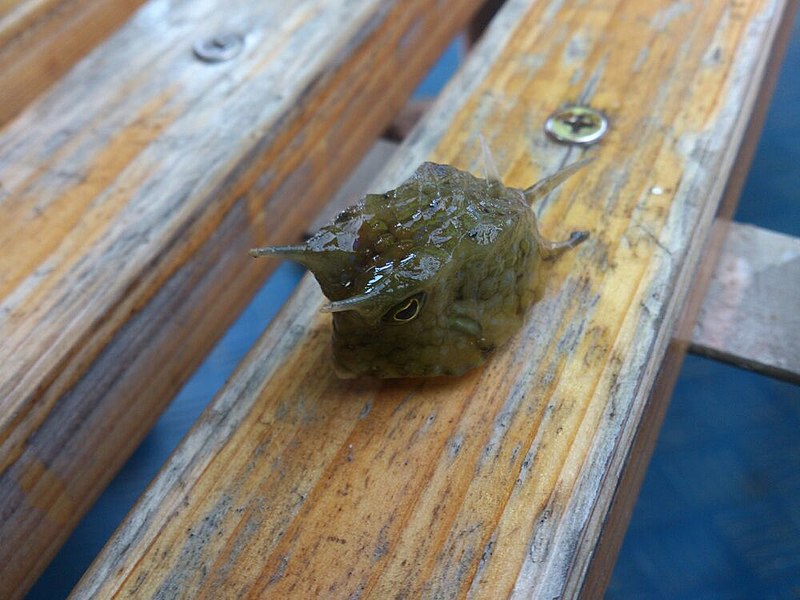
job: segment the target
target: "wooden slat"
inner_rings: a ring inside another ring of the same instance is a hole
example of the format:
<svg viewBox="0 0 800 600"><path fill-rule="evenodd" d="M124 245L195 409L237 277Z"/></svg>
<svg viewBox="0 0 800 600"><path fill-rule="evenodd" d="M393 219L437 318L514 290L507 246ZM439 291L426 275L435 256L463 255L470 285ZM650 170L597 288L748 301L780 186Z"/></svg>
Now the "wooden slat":
<svg viewBox="0 0 800 600"><path fill-rule="evenodd" d="M74 598L138 596L227 597L572 597L591 586L585 576L652 387L705 244L753 104L786 2L729 3L537 2L510 0L498 15L467 65L382 175L381 188L398 182L426 157L479 172L479 132L488 139L507 184L523 186L582 154L549 141L540 130L545 117L561 102L580 99L607 111L614 125L608 138L587 152L598 160L543 208L543 230L554 238L588 225L592 238L549 269L541 297L522 332L484 368L457 379L342 382L335 378L329 363L329 321L316 313L323 299L309 277L204 415L74 592Z"/></svg>
<svg viewBox="0 0 800 600"><path fill-rule="evenodd" d="M800 239L766 230L750 225L734 223L727 234L722 254L714 274L692 337L692 351L800 384Z"/></svg>
<svg viewBox="0 0 800 600"><path fill-rule="evenodd" d="M0 127L16 115L32 100L52 84L76 62L122 24L144 0L6 0L0 3Z"/></svg>
<svg viewBox="0 0 800 600"><path fill-rule="evenodd" d="M781 20L773 39L768 62L760 78L753 82L759 89L734 161L735 169L729 174L717 215L706 242L700 253L700 263L694 275L671 341L668 346L650 395L642 409L639 423L622 463L621 474L611 499L610 506L592 555L580 597L590 599L602 596L609 581L648 466L687 351L690 346L690 339L718 259L733 215L754 156L792 31L798 5L790 1L785 7Z"/></svg>
<svg viewBox="0 0 800 600"><path fill-rule="evenodd" d="M399 143L381 137L373 146L358 165L351 173L347 180L328 203L322 208L309 225L304 237L309 237L321 227L327 224L340 212L352 204L354 200L367 193L375 193L374 182L375 176L390 160L398 150Z"/></svg>
<svg viewBox="0 0 800 600"><path fill-rule="evenodd" d="M16 597L24 592L108 480L130 454L169 400L274 266L248 258L247 247L300 236L308 220L392 118L422 75L478 6L477 0L432 5L426 0L398 3L383 0L278 2L152 0L97 51L76 66L58 85L8 125L0 136L0 492L0 597ZM192 45L197 41L229 30L246 34L245 50L232 62L208 65L193 58Z"/></svg>

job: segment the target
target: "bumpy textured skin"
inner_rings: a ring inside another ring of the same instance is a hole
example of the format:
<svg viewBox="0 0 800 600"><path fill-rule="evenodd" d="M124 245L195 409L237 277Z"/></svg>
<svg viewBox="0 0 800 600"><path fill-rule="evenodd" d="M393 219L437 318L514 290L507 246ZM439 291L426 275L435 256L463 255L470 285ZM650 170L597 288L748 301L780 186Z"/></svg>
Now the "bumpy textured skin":
<svg viewBox="0 0 800 600"><path fill-rule="evenodd" d="M333 313L333 356L338 376L413 377L460 374L483 363L487 356L519 329L535 294L542 258L551 258L583 241L589 233L575 232L564 242L549 242L540 236L530 203L541 198L584 165L588 160L570 165L525 190L504 187L496 173L485 180L453 167L426 162L399 188L382 194L368 194L357 204L345 210L301 246L281 246L253 249L252 256L282 255L309 267L331 303L324 309ZM494 166L489 156L486 165Z"/></svg>
<svg viewBox="0 0 800 600"><path fill-rule="evenodd" d="M457 375L482 363L487 355L520 327L525 311L532 302L537 279L539 252L532 234L536 219L521 190L510 189L448 166L424 162L406 183L383 195L369 195L315 235L307 245L341 249L349 255L345 268L313 270L325 295L334 300L347 298L353 291L374 295L374 301L361 309L333 313L333 352L337 370L344 376L372 375L382 377ZM418 317L406 323L395 323L387 313L409 297L424 293Z"/></svg>
<svg viewBox="0 0 800 600"><path fill-rule="evenodd" d="M535 216L526 197L536 186L525 191L506 187L496 179L481 179L450 166L426 162L401 186L384 194L371 194L344 211L301 246L267 248L253 251L254 255L281 254L302 263L312 271L331 304L327 307L333 314L333 355L337 373L342 377L372 376L391 377L458 375L481 364L494 349L504 343L521 325L526 311L533 302L543 253L552 254L554 245L539 237Z"/></svg>

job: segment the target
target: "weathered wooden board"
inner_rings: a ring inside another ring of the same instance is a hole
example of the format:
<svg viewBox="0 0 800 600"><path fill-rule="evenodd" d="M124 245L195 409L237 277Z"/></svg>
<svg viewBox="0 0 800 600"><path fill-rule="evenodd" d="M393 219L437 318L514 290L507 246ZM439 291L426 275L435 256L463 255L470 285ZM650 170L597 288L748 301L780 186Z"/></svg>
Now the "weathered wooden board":
<svg viewBox="0 0 800 600"><path fill-rule="evenodd" d="M0 135L0 505L0 598L21 595L174 394L273 267L250 260L246 250L254 244L300 236L311 216L386 126L423 74L479 4L477 0L430 5L426 0L399 3L382 0L281 2L152 0L116 34L76 66L59 84L8 125ZM245 50L231 62L207 65L192 54L193 43L230 30L245 35Z"/></svg>
<svg viewBox="0 0 800 600"><path fill-rule="evenodd" d="M34 98L54 82L79 59L124 22L143 0L6 0L0 3L0 127L17 114Z"/></svg>
<svg viewBox="0 0 800 600"><path fill-rule="evenodd" d="M399 143L382 138L376 142L363 159L351 173L348 179L325 206L318 213L309 225L303 237L309 237L321 227L327 224L340 212L352 204L354 200L367 193L374 193L375 176L389 161L394 155L399 147Z"/></svg>
<svg viewBox="0 0 800 600"><path fill-rule="evenodd" d="M692 351L781 378L800 383L800 239L743 224L732 224L726 238L722 254L713 276L692 337Z"/></svg>
<svg viewBox="0 0 800 600"><path fill-rule="evenodd" d="M649 394L705 243L744 131L786 2L659 2L510 0L497 16L469 62L382 175L381 188L398 182L426 157L479 172L479 133L487 138L507 183L521 187L586 153L597 160L542 208L543 231L553 237L587 226L592 238L550 268L541 297L522 332L484 368L458 379L348 382L335 379L328 358L329 321L316 313L323 299L308 278L193 430L74 592L74 598L147 597L573 597L586 587L585 576ZM549 112L564 101L586 101L610 114L613 129L600 145L584 152L557 145L543 137L541 126Z"/></svg>
<svg viewBox="0 0 800 600"><path fill-rule="evenodd" d="M686 353L690 347L692 332L696 323L714 271L752 161L778 78L782 61L792 33L798 3L789 2L785 9L781 24L773 40L770 60L761 79L760 88L734 162L735 168L729 174L717 215L704 248L701 252L702 258L691 283L679 318L649 397L642 410L636 433L632 438L598 541L594 548L581 594L582 598L594 598L602 595L608 583L639 493L671 397Z"/></svg>

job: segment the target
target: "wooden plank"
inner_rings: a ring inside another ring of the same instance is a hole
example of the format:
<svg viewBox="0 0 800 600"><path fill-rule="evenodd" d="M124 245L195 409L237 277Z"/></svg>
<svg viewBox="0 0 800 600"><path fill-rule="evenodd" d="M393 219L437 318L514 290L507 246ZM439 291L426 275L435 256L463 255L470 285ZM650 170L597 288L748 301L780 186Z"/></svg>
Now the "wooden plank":
<svg viewBox="0 0 800 600"><path fill-rule="evenodd" d="M328 203L323 207L310 224L303 237L309 237L321 227L327 224L341 211L353 204L355 200L367 193L375 193L374 184L375 174L381 170L390 160L394 155L399 147L399 143L380 138L373 146L349 176L347 180Z"/></svg>
<svg viewBox="0 0 800 600"><path fill-rule="evenodd" d="M746 179L746 174L754 156L792 31L798 5L791 2L786 5L773 41L767 65L757 85L759 90L734 162L736 168L729 174L717 215L705 245L700 252L701 260L692 281L671 341L668 346L650 396L642 409L640 421L623 463L621 475L613 494L608 512L591 558L580 596L589 599L602 596L609 581L649 463L686 353L689 348L692 331L696 322L733 215Z"/></svg>
<svg viewBox="0 0 800 600"><path fill-rule="evenodd" d="M0 4L0 127L16 115L32 100L52 84L75 63L122 24L142 4L141 0L7 0Z"/></svg>
<svg viewBox="0 0 800 600"><path fill-rule="evenodd" d="M323 300L309 277L193 430L76 589L74 598L169 595L192 597L320 597L573 597L588 586L585 576L655 380L704 246L753 105L786 2L727 3L533 2L510 0L495 19L474 55L383 174L381 188L396 184L426 157L479 172L479 132L488 139L507 184L523 186L582 154L547 140L540 125L555 106L570 99L589 102L611 115L612 133L588 154L597 156L591 168L543 207L543 230L556 238L589 224L591 239L550 268L541 296L522 332L484 368L457 379L341 382L329 366L329 320L316 313Z"/></svg>
<svg viewBox="0 0 800 600"><path fill-rule="evenodd" d="M4 129L0 137L0 446L0 597L21 596L108 480L136 446L166 404L274 266L249 260L246 249L255 244L299 237L314 212L386 126L426 70L477 7L477 0L431 6L426 0L398 3L379 0L263 3L153 0L101 47ZM244 51L230 63L206 64L193 58L194 43L229 30L246 35Z"/></svg>
<svg viewBox="0 0 800 600"><path fill-rule="evenodd" d="M748 225L735 223L730 227L719 262L715 271L692 336L692 351L795 383L800 383L800 314L798 310L800 295L800 239Z"/></svg>

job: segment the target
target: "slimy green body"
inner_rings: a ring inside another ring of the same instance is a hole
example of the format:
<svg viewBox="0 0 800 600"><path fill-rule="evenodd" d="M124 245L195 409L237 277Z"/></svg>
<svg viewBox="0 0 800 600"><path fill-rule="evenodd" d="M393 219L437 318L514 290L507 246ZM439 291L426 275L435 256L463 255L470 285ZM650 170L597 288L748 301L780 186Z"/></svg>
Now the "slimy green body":
<svg viewBox="0 0 800 600"><path fill-rule="evenodd" d="M301 246L275 247L254 250L253 255L280 254L302 263L311 270L331 303L324 309L333 313L333 359L338 374L343 377L393 377L458 375L483 363L486 357L519 329L533 300L543 261L584 240L587 234L579 233L562 243L548 242L541 237L529 202L544 195L580 167L576 164L526 190L505 187L497 178L482 179L444 164L423 163L409 180L385 194L370 194L342 213Z"/></svg>

